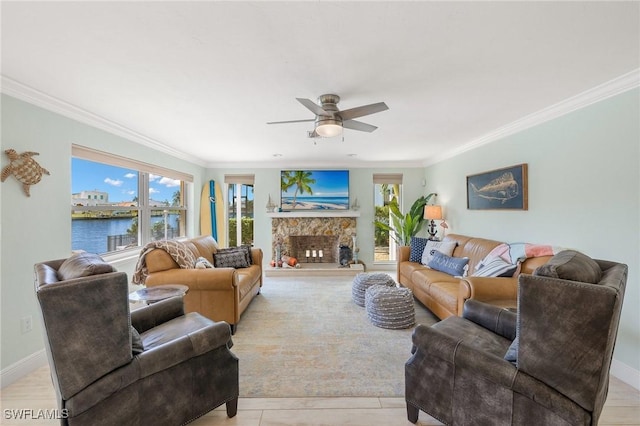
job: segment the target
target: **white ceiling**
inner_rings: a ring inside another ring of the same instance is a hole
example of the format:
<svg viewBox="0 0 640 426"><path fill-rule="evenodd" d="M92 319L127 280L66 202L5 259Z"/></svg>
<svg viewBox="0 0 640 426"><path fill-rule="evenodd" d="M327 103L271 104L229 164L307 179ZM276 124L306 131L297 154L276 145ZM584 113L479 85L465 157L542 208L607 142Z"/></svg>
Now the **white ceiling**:
<svg viewBox="0 0 640 426"><path fill-rule="evenodd" d="M141 140L205 165L325 166L424 165L473 143L515 121L640 68L639 2L222 2L205 1L193 2L2 2L2 81L20 84L106 119L138 134ZM391 109L358 120L380 127L372 134L345 129L343 138L309 139L306 135L313 123L266 125L268 121L314 118L312 114L296 101L295 97L314 99L325 92L339 94L341 110L384 100Z"/></svg>

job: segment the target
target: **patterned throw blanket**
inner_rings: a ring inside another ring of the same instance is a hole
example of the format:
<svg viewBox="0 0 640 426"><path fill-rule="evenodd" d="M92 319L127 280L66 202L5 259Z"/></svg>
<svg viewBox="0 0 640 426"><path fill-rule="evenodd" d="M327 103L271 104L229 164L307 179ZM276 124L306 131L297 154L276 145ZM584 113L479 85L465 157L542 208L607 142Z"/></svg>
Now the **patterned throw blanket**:
<svg viewBox="0 0 640 426"><path fill-rule="evenodd" d="M153 241L145 245L141 252L140 256L137 262L135 270L131 281L136 284L144 284L145 280L148 275L148 270L146 264L146 255L151 251L155 249L161 249L167 252L182 269L193 269L196 261L194 254L182 243L174 240L161 240L157 241Z"/></svg>
<svg viewBox="0 0 640 426"><path fill-rule="evenodd" d="M503 243L494 248L484 259L489 259L499 257L512 264L523 261L528 258L544 256L551 256L556 254L563 249L562 248L553 246L527 243L513 243L509 244Z"/></svg>

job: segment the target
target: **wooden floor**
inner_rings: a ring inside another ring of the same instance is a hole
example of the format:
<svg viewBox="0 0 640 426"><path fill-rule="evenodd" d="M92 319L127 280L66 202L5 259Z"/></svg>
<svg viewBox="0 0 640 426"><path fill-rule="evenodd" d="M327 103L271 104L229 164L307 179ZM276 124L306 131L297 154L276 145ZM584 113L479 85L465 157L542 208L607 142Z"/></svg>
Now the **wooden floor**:
<svg viewBox="0 0 640 426"><path fill-rule="evenodd" d="M387 426L400 425L411 425L406 418L405 404L403 398L240 398L237 417L227 419L224 405L190 424L198 426L229 425L257 426L278 425L360 425L364 426L381 425ZM43 419L46 414L55 413L56 405L48 367L42 367L24 378L3 389L1 399L2 416L0 422L4 425L58 425L60 421ZM612 377L608 396L599 425L640 425L640 391ZM437 425L441 424L421 411L418 425ZM15 419L22 414L23 420Z"/></svg>

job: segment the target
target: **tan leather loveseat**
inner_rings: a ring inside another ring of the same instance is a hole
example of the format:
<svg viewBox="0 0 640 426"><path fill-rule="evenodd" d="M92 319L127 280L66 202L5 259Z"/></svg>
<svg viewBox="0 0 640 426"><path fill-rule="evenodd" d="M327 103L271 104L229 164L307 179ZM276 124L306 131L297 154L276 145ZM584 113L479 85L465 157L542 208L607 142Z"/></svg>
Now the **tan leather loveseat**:
<svg viewBox="0 0 640 426"><path fill-rule="evenodd" d="M263 282L262 267L263 250L256 248L251 248L252 264L247 268L237 268L182 269L165 250L157 249L153 250L146 255L146 264L149 274L144 282L148 287L166 284L180 284L189 286L189 290L184 299L185 312L198 312L215 321L225 321L230 324L234 333L241 316L252 300L260 291ZM203 257L213 264L213 254L219 249L214 239L208 235L204 235L185 241L185 245L191 250L196 258Z"/></svg>
<svg viewBox="0 0 640 426"><path fill-rule="evenodd" d="M490 304L508 308L517 308L517 275L513 277L455 277L446 273L430 269L426 266L419 263L409 261L410 255L410 247L399 247L398 258L397 279L400 284L412 290L415 297L437 316L442 319L451 316L462 316L464 302L468 299L474 299ZM452 256L460 258L469 257L469 275L471 275L480 261L496 247L503 242L454 234L448 234L443 241L453 241L457 243ZM552 256L541 256L526 259L521 265L519 273L531 274L539 266L546 263Z"/></svg>

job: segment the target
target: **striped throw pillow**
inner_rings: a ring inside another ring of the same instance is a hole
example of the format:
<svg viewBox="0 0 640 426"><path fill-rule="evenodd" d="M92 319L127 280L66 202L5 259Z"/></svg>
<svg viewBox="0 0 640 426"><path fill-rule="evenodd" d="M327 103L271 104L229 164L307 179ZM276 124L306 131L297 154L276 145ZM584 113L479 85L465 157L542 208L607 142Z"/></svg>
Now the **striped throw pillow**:
<svg viewBox="0 0 640 426"><path fill-rule="evenodd" d="M507 262L499 257L495 257L486 263L482 264L472 276L485 277L512 277L516 271L518 265L514 265Z"/></svg>

